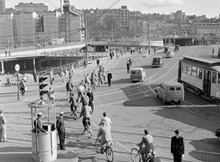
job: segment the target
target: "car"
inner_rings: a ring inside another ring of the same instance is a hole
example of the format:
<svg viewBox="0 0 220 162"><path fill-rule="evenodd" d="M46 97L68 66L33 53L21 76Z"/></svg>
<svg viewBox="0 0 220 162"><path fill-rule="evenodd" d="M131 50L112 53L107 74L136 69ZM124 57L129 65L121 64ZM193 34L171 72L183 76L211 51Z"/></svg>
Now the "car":
<svg viewBox="0 0 220 162"><path fill-rule="evenodd" d="M152 67L162 67L164 65L162 61L162 57L160 56L156 56L158 57L154 57L152 61Z"/></svg>
<svg viewBox="0 0 220 162"><path fill-rule="evenodd" d="M174 52L171 50L169 50L166 54L167 59L168 58L170 58L174 57Z"/></svg>
<svg viewBox="0 0 220 162"><path fill-rule="evenodd" d="M144 81L145 77L146 79L146 74L143 68L139 67L141 68L132 68L130 74L130 78L131 82L136 81Z"/></svg>
<svg viewBox="0 0 220 162"><path fill-rule="evenodd" d="M179 45L175 45L174 51L175 50L176 51L180 50L180 46Z"/></svg>
<svg viewBox="0 0 220 162"><path fill-rule="evenodd" d="M156 91L157 97L158 98L162 99L163 103L171 102L175 102L179 104L184 100L184 94L185 96L184 88L183 84L182 84L178 82L163 82L165 83L161 83L159 87L157 87L155 91Z"/></svg>

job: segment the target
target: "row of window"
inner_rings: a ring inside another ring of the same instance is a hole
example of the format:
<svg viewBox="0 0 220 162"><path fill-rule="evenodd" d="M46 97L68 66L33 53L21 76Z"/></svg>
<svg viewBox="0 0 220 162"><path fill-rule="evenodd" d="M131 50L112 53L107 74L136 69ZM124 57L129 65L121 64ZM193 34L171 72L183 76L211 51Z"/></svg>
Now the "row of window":
<svg viewBox="0 0 220 162"><path fill-rule="evenodd" d="M203 69L190 65L184 64L182 64L182 72L200 79L203 79ZM220 83L220 73L219 73L212 71L211 74L211 79L212 83Z"/></svg>

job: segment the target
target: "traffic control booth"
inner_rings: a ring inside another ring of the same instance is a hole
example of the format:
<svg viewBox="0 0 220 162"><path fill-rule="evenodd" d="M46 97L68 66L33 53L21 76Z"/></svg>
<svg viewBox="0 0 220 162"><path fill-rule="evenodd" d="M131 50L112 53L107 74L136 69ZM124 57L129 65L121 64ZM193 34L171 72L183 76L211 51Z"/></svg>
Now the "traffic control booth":
<svg viewBox="0 0 220 162"><path fill-rule="evenodd" d="M38 100L33 102L28 105L31 109L31 119L32 127L31 131L32 137L32 157L34 161L35 162L49 162L53 161L57 159L57 146L56 125L56 111L55 106L56 106L54 102L51 102L41 99ZM35 129L34 122L35 118L36 120L37 115L40 111L42 114L42 116L41 120L43 129L47 131L47 133L40 133Z"/></svg>

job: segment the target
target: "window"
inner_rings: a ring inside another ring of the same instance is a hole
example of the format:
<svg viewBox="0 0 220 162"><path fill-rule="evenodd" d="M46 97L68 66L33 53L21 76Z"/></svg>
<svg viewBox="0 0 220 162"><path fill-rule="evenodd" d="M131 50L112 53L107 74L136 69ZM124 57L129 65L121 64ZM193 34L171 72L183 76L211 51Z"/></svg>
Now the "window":
<svg viewBox="0 0 220 162"><path fill-rule="evenodd" d="M175 91L175 88L174 87L170 87L170 91Z"/></svg>
<svg viewBox="0 0 220 162"><path fill-rule="evenodd" d="M189 74L191 75L191 66L188 65L186 66L187 74Z"/></svg>
<svg viewBox="0 0 220 162"><path fill-rule="evenodd" d="M182 64L182 71L186 73L186 65L184 64Z"/></svg>
<svg viewBox="0 0 220 162"><path fill-rule="evenodd" d="M196 78L197 74L197 68L193 66L192 67L191 72L193 77L194 75Z"/></svg>
<svg viewBox="0 0 220 162"><path fill-rule="evenodd" d="M218 83L220 83L220 73L218 73Z"/></svg>
<svg viewBox="0 0 220 162"><path fill-rule="evenodd" d="M212 72L212 83L216 83L217 76L216 72Z"/></svg>
<svg viewBox="0 0 220 162"><path fill-rule="evenodd" d="M177 87L176 90L179 91L181 90L181 87Z"/></svg>
<svg viewBox="0 0 220 162"><path fill-rule="evenodd" d="M198 68L197 73L197 77L200 79L202 79L202 69Z"/></svg>

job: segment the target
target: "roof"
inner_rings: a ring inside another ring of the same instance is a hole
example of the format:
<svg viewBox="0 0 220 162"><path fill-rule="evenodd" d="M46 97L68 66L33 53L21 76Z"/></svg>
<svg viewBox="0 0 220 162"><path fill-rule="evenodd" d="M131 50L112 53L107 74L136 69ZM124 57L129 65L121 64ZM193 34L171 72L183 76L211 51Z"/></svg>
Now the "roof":
<svg viewBox="0 0 220 162"><path fill-rule="evenodd" d="M196 57L190 56L183 56L185 57L181 60L179 61L187 64L193 65L197 67L204 68L202 69L207 69L215 71L220 71L220 61L211 59L203 58Z"/></svg>
<svg viewBox="0 0 220 162"><path fill-rule="evenodd" d="M130 70L142 70L144 69L140 67L138 68L133 68Z"/></svg>
<svg viewBox="0 0 220 162"><path fill-rule="evenodd" d="M165 85L173 86L180 85L182 86L182 84L178 82L164 82Z"/></svg>

